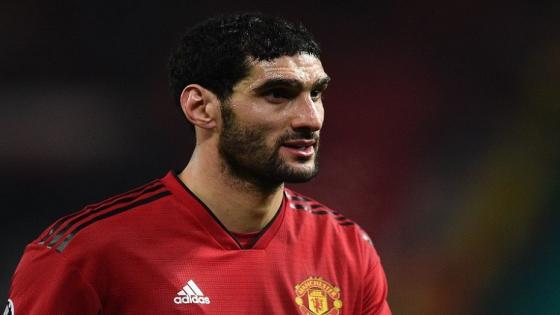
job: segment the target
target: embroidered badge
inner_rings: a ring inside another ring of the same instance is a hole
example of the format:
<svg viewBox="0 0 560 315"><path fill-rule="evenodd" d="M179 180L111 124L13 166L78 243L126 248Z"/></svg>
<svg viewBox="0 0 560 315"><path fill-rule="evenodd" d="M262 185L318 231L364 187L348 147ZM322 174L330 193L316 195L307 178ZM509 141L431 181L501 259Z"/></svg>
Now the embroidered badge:
<svg viewBox="0 0 560 315"><path fill-rule="evenodd" d="M320 277L310 277L307 279L295 286L296 297L295 301L302 315L338 315L342 306L342 302L340 298L341 293L339 288L332 285Z"/></svg>

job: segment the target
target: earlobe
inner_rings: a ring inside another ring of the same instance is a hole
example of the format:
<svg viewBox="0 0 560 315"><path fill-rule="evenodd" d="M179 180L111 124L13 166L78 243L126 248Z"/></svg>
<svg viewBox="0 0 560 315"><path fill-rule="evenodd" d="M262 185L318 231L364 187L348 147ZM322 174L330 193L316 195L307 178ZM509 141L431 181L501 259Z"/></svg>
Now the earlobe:
<svg viewBox="0 0 560 315"><path fill-rule="evenodd" d="M196 84L191 84L185 87L180 97L180 102L182 110L188 120L194 125L204 129L210 129L216 127L216 118L213 110L215 99L213 93L201 86Z"/></svg>

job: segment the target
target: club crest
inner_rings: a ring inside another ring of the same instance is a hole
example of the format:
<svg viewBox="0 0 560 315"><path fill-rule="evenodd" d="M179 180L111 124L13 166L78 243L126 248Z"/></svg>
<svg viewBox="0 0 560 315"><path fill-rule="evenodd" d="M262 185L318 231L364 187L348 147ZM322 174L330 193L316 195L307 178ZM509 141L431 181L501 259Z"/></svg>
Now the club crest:
<svg viewBox="0 0 560 315"><path fill-rule="evenodd" d="M296 296L295 301L302 315L338 315L342 306L342 302L340 298L341 293L339 288L334 286L320 277L310 277L299 284L298 283L295 287Z"/></svg>

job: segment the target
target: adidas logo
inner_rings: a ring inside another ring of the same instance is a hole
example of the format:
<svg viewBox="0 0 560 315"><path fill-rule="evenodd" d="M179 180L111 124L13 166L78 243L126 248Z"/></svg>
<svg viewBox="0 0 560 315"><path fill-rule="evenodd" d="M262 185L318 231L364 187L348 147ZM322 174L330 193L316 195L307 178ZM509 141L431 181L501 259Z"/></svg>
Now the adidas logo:
<svg viewBox="0 0 560 315"><path fill-rule="evenodd" d="M205 296L198 286L194 282L193 280L189 280L185 286L178 292L176 297L173 300L175 304L210 304L210 300L209 297Z"/></svg>

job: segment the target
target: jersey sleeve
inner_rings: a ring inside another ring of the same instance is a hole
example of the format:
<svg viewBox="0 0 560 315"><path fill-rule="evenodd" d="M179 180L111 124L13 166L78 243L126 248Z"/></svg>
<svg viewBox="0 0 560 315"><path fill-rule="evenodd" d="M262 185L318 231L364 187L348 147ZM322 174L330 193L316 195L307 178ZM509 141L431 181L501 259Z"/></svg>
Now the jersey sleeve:
<svg viewBox="0 0 560 315"><path fill-rule="evenodd" d="M387 301L388 288L386 276L379 257L368 235L364 231L361 238L364 240L366 256L366 265L364 279L362 311L362 314L373 315L390 315L392 314Z"/></svg>
<svg viewBox="0 0 560 315"><path fill-rule="evenodd" d="M32 244L27 246L23 256L13 276L9 294L13 309L12 314L81 314L85 315L101 313L101 305L97 294L93 287L84 279L77 268L71 265L63 255L55 251L36 244Z"/></svg>

